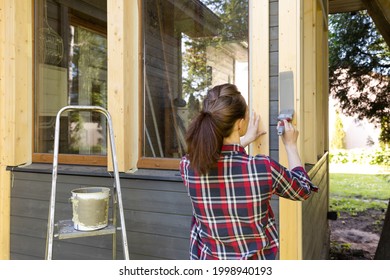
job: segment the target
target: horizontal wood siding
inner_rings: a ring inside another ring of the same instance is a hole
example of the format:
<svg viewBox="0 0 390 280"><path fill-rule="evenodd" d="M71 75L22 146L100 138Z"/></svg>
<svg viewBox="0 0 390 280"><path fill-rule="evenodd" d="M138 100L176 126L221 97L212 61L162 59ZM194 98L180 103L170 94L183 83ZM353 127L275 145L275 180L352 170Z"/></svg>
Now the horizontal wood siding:
<svg viewBox="0 0 390 280"><path fill-rule="evenodd" d="M315 185L319 186L319 192L314 194L307 200L302 203L302 219L303 259L312 260L328 259L329 245L329 228L327 216L328 210L329 187L328 184L328 153L326 153L309 172L309 175Z"/></svg>
<svg viewBox="0 0 390 280"><path fill-rule="evenodd" d="M121 184L130 254L131 259L188 259L188 244L191 215L191 205L182 182L163 182L143 180L130 180L122 179ZM15 172L12 191L11 222L11 259L43 259L45 251L46 233L48 214L49 198L51 190L51 175L46 174L22 173ZM112 243L111 236L93 237L54 241L53 259L112 259ZM69 200L71 189L87 186L111 186L113 180L109 178L104 178L80 176L59 175L57 185L56 220L68 219L72 218L72 209ZM122 258L121 236L119 231L117 235L118 245L118 259Z"/></svg>
<svg viewBox="0 0 390 280"><path fill-rule="evenodd" d="M121 185L130 255L130 259L150 260L155 259L188 259L189 236L192 210L190 201L184 186L181 181L163 181L121 178ZM51 174L43 174L23 172L13 172L13 184L11 198L11 259L44 259L45 254L46 234L49 202L51 190ZM53 259L70 259L74 260L91 259L112 259L112 235L62 240L54 239L53 248ZM112 178L84 176L59 175L57 183L56 212L55 221L72 218L72 208L69 199L71 195L71 190L81 187L96 186L111 186L113 182ZM123 259L122 250L121 235L119 231L117 237L118 259ZM271 203L278 217L277 198Z"/></svg>

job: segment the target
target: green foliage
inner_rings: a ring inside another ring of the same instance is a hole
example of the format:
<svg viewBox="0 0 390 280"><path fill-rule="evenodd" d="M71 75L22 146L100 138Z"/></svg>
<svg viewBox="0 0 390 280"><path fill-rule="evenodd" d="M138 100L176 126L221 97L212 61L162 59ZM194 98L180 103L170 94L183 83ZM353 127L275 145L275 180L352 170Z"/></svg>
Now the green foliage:
<svg viewBox="0 0 390 280"><path fill-rule="evenodd" d="M390 150L388 149L386 150L379 150L375 151L375 152L371 160L370 159L370 164L375 165L379 165L390 166Z"/></svg>
<svg viewBox="0 0 390 280"><path fill-rule="evenodd" d="M349 243L341 243L333 241L331 241L331 246L334 251L335 249L335 253L341 254L345 254L345 253L350 251L351 249L351 244Z"/></svg>
<svg viewBox="0 0 390 280"><path fill-rule="evenodd" d="M221 21L223 25L219 33L223 41L246 41L248 37L248 15L249 7L248 9L249 1L247 0L202 0L208 7L212 7L213 11L217 14Z"/></svg>
<svg viewBox="0 0 390 280"><path fill-rule="evenodd" d="M346 134L345 133L343 128L343 124L341 120L339 112L336 113L335 126L335 131L333 135L333 137L331 141L331 148L334 149L341 149L345 148L344 139Z"/></svg>
<svg viewBox="0 0 390 280"><path fill-rule="evenodd" d="M377 30L371 18L366 11L360 11L355 13L346 13L331 15L329 19L329 86L332 94L338 101L343 113L350 116L357 115L359 119L365 118L374 123L381 124L383 128L381 138L388 143L390 137L389 132L390 95L388 93L390 90L390 50L383 38Z"/></svg>
<svg viewBox="0 0 390 280"><path fill-rule="evenodd" d="M371 165L390 166L390 149L381 149L373 150L365 149L349 150L345 150L339 149L341 150L334 150L331 152L329 157L330 163L343 164L351 163L354 164L367 165Z"/></svg>
<svg viewBox="0 0 390 280"><path fill-rule="evenodd" d="M200 38L194 40L187 37L185 41L185 51L183 54L183 68L187 76L183 78L183 91L186 95L190 96L194 96L200 99L205 93L205 89L210 85L211 81L211 74L207 70L207 56L206 49L209 43L209 39Z"/></svg>
<svg viewBox="0 0 390 280"><path fill-rule="evenodd" d="M379 138L379 140L384 146L389 145L390 145L390 117L388 116L386 116L382 118L381 123L381 132Z"/></svg>

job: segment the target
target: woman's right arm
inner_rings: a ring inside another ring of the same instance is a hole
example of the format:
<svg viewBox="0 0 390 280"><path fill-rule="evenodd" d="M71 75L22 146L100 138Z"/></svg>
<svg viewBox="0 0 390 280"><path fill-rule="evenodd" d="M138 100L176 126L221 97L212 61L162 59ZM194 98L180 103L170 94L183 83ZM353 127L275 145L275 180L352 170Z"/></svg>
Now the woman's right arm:
<svg viewBox="0 0 390 280"><path fill-rule="evenodd" d="M271 171L273 182L273 188L276 194L283 197L293 200L304 200L308 198L312 191L317 192L318 188L313 184L303 167L298 151L297 144L297 140L299 133L293 125L284 119L285 132L282 136L282 140L285 146L288 160L289 169L288 169L276 162L271 160Z"/></svg>

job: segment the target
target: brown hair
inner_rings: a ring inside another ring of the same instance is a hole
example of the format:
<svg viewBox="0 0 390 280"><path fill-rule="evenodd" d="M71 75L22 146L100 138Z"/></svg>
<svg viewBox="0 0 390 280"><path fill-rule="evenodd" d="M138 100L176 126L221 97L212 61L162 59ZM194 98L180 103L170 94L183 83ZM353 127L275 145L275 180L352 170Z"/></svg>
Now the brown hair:
<svg viewBox="0 0 390 280"><path fill-rule="evenodd" d="M245 100L234 84L221 84L209 90L203 102L202 110L189 126L186 136L186 140L188 149L188 157L192 168L202 174L206 174L211 168L215 166L219 158L223 143L223 139L231 134L235 121L245 117L247 104Z"/></svg>

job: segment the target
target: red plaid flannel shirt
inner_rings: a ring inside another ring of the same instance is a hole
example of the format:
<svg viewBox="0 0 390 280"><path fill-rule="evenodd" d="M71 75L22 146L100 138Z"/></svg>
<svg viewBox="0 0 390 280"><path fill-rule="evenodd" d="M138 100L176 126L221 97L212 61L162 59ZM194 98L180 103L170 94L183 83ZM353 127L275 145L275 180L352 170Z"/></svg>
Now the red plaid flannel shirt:
<svg viewBox="0 0 390 280"><path fill-rule="evenodd" d="M275 194L293 200L304 200L308 198L312 191L318 191L317 187L313 185L304 169L300 167L289 170L267 156L249 156L241 145L223 145L221 155L217 168L210 170L207 175L200 176L191 169L189 160L184 156L180 163L180 167L182 178L192 202L193 210L193 220L190 239L190 259L275 259L278 251L279 241L273 212L270 206L271 195Z"/></svg>

